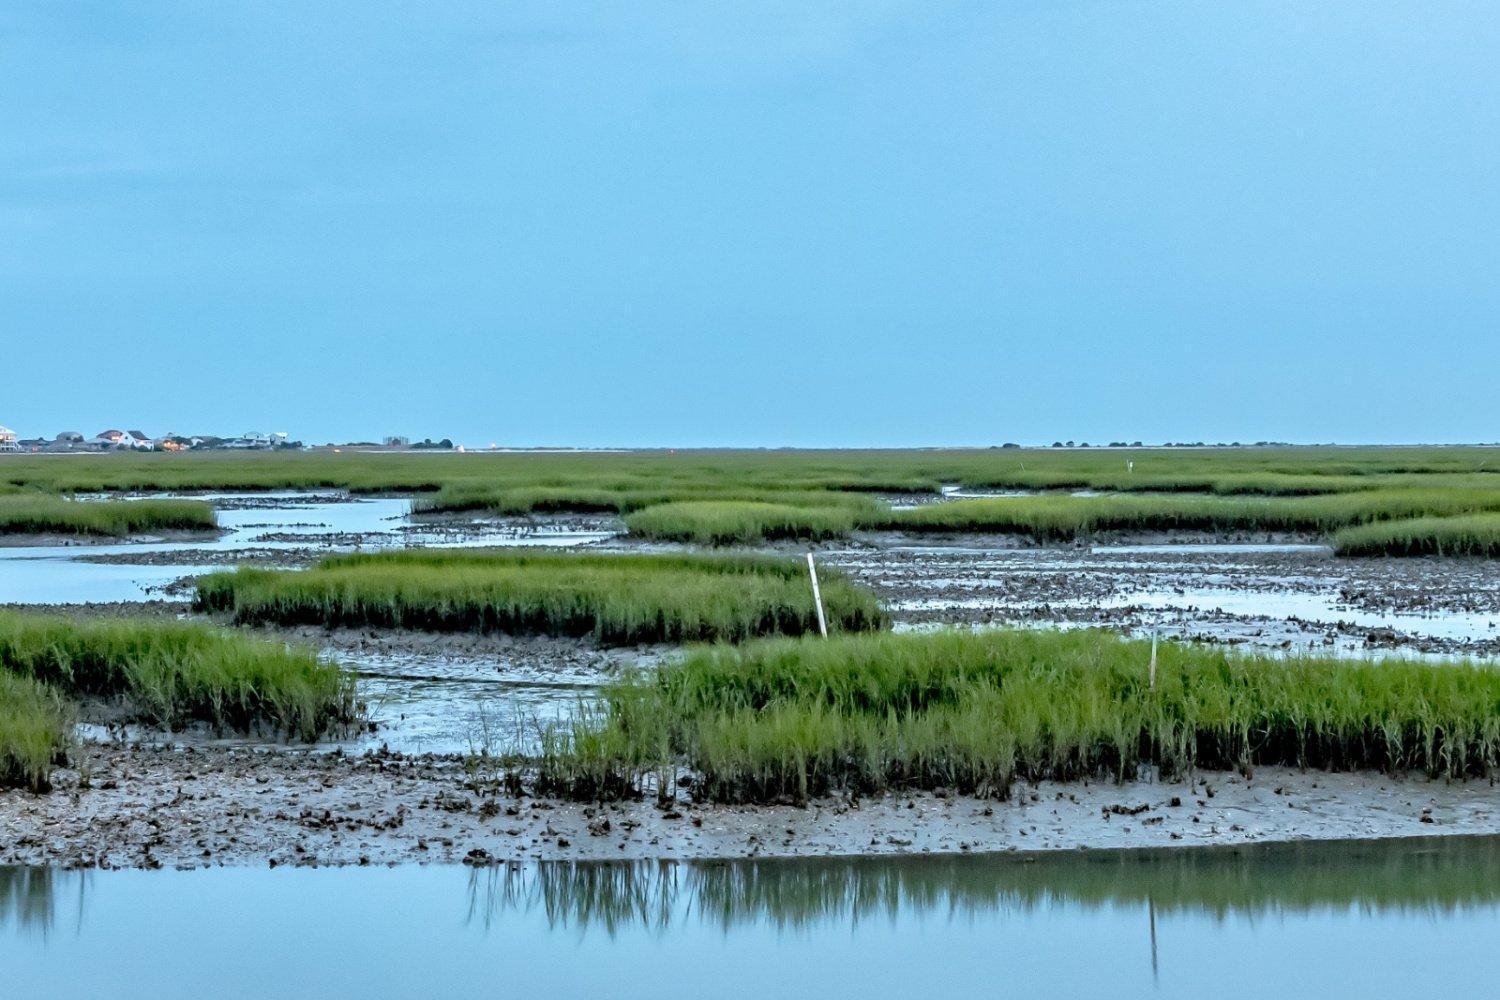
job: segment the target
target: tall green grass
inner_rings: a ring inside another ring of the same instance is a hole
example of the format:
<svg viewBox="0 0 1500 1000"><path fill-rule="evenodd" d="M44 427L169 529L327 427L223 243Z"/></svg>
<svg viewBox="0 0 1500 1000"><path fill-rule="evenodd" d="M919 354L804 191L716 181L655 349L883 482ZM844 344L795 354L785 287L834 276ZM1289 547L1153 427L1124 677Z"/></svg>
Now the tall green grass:
<svg viewBox="0 0 1500 1000"><path fill-rule="evenodd" d="M1430 517L1387 521L1343 529L1334 534L1331 541L1337 554L1349 556L1420 556L1424 555L1500 557L1500 514L1480 514L1468 516Z"/></svg>
<svg viewBox="0 0 1500 1000"><path fill-rule="evenodd" d="M1500 510L1500 491L1477 489L1427 490L1382 489L1302 497L1236 498L1169 495L1118 495L1091 497L1042 496L969 499L896 511L866 526L920 532L966 531L1024 534L1043 539L1068 539L1108 530L1166 531L1191 530L1219 532L1245 530L1305 532L1325 532L1354 524L1419 516Z"/></svg>
<svg viewBox="0 0 1500 1000"><path fill-rule="evenodd" d="M598 706L547 735L540 776L542 787L583 797L633 794L645 778L689 767L699 794L713 800L764 802L833 792L876 793L895 788L951 787L969 793L1005 796L1015 779L1129 778L1142 763L1172 771L1274 765L1342 769L1416 770L1457 777L1486 773L1500 756L1500 669L1466 663L1252 656L1202 646L1166 644L1160 650L1154 690L1148 682L1151 645L1101 632L996 631L842 637L834 640L779 640L694 651L684 661L610 688Z"/></svg>
<svg viewBox="0 0 1500 1000"><path fill-rule="evenodd" d="M515 514L559 512L627 514L658 505L677 502L721 502L732 501L781 504L803 507L831 507L870 513L881 511L885 506L867 495L824 489L781 488L773 489L689 483L680 485L651 488L540 486L498 488L475 485L446 487L434 495L420 497L413 502L414 514L479 511L497 514Z"/></svg>
<svg viewBox="0 0 1500 1000"><path fill-rule="evenodd" d="M352 676L308 650L226 633L199 625L130 621L81 622L50 615L0 612L0 784L44 790L70 739L75 715L70 698L114 702L131 718L174 730L194 720L240 731L269 730L311 741L333 727L354 720L360 712Z"/></svg>
<svg viewBox="0 0 1500 1000"><path fill-rule="evenodd" d="M816 628L815 611L804 565L794 560L683 555L625 555L535 550L424 549L329 558L308 570L281 572L243 568L199 578L196 600L199 609L229 613L236 622L312 623L328 626L377 626L448 631L492 631L594 636L603 643L740 639L767 634L800 634ZM854 631L885 627L887 619L874 596L837 573L824 571L823 593L830 629Z"/></svg>
<svg viewBox="0 0 1500 1000"><path fill-rule="evenodd" d="M64 749L73 727L71 712L57 691L35 680L0 671L0 787L18 786L42 792L49 787L51 770Z"/></svg>
<svg viewBox="0 0 1500 1000"><path fill-rule="evenodd" d="M0 495L0 534L35 533L58 533L88 535L119 536L154 530L213 530L217 525L211 505L198 501L176 500L136 500L78 501L36 494L19 495Z"/></svg>
<svg viewBox="0 0 1500 1000"><path fill-rule="evenodd" d="M0 612L0 672L44 683L71 697L120 700L133 716L164 728L178 728L193 720L242 731L263 727L308 739L314 739L330 727L353 718L357 709L352 677L336 665L321 660L314 651L228 633L198 624L143 622L126 620L81 622L57 616Z"/></svg>
<svg viewBox="0 0 1500 1000"><path fill-rule="evenodd" d="M645 539L691 542L708 545L746 544L761 540L794 539L822 539L847 536L856 524L855 511L845 507L811 507L774 503L732 501L668 502L626 515L625 522L630 534Z"/></svg>

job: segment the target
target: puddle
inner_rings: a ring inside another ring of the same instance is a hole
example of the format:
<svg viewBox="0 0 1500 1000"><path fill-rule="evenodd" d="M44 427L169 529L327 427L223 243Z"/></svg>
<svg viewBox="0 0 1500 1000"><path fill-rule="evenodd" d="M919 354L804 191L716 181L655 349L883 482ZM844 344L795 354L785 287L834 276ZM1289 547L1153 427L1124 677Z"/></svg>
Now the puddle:
<svg viewBox="0 0 1500 1000"><path fill-rule="evenodd" d="M128 872L0 868L0 964L9 995L72 998L234 998L285 997L489 996L665 998L798 996L884 998L988 996L1155 998L1488 995L1500 973L1500 839L1450 838L1411 841L1311 843L1224 849L675 864L527 864L479 870L446 865L326 870L249 868Z"/></svg>

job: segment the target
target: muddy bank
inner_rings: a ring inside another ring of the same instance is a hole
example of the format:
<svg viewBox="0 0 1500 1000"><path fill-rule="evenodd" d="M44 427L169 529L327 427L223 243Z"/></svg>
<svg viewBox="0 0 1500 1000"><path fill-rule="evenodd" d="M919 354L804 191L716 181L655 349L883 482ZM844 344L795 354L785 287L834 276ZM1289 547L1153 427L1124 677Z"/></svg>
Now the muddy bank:
<svg viewBox="0 0 1500 1000"><path fill-rule="evenodd" d="M832 799L796 806L736 807L631 802L604 806L491 794L489 781L458 756L371 754L356 757L212 748L181 750L87 743L48 795L0 791L0 864L57 864L73 867L199 867L219 865L342 865L469 861L845 856L1142 847L1500 832L1500 792L1488 781L1449 783L1413 776L1341 775L1266 768L1249 777L1209 772L1184 781L1018 785L1010 802L924 793L858 801Z"/></svg>
<svg viewBox="0 0 1500 1000"><path fill-rule="evenodd" d="M819 558L881 593L899 627L1019 624L1102 627L1262 648L1365 653L1390 651L1473 656L1500 656L1500 561L1453 559L1338 559L1326 548L1264 537L1245 544L1163 541L1161 537L1135 540L1135 545L1017 546L976 537L913 545L827 547Z"/></svg>
<svg viewBox="0 0 1500 1000"><path fill-rule="evenodd" d="M93 547L118 546L123 544L142 545L192 543L211 543L227 535L228 531L224 529L205 530L177 530L155 531L122 536L53 532L31 533L0 533L0 548L63 547Z"/></svg>

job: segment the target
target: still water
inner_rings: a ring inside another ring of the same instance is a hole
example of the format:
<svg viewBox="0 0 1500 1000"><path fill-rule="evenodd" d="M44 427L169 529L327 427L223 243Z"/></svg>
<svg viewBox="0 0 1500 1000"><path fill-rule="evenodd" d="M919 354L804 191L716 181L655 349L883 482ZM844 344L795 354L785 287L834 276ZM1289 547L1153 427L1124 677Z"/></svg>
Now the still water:
<svg viewBox="0 0 1500 1000"><path fill-rule="evenodd" d="M1141 998L1493 996L1500 974L1500 837L1370 843L1274 845L1238 849L1076 853L1049 857L1003 856L673 864L554 864L478 870L450 867L319 870L219 869L191 872L61 872L49 869L0 869L0 994L19 997L502 997L1082 997Z"/></svg>
<svg viewBox="0 0 1500 1000"><path fill-rule="evenodd" d="M185 577L231 567L247 553L308 552L323 554L353 550L427 546L576 546L610 538L611 532L556 530L540 524L477 518L459 533L411 516L411 501L403 498L358 497L337 493L272 492L248 494L196 494L191 497L212 504L222 532L214 537L172 541L137 539L119 542L66 545L0 546L0 603L96 603L143 600L162 596L162 588ZM99 561L122 557L138 559L154 556L153 563ZM153 497L172 498L178 494L149 494Z"/></svg>

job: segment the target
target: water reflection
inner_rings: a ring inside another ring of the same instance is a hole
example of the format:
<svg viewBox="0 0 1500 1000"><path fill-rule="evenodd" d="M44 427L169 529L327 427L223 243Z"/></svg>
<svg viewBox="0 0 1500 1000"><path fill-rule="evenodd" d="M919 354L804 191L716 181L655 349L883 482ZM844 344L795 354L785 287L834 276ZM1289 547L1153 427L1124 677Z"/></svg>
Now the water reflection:
<svg viewBox="0 0 1500 1000"><path fill-rule="evenodd" d="M1445 913L1495 905L1500 899L1500 838L1449 838L1410 841L1280 844L1233 848L1059 853L1055 855L930 856L899 859L864 858L684 863L548 863L475 870L470 877L469 919L486 925L512 913L543 914L548 925L614 933L635 926L661 931L680 921L701 921L726 931L751 924L794 929L914 915L955 919L1023 914L1064 906L1145 908L1152 916L1188 913L1217 919L1314 912Z"/></svg>

